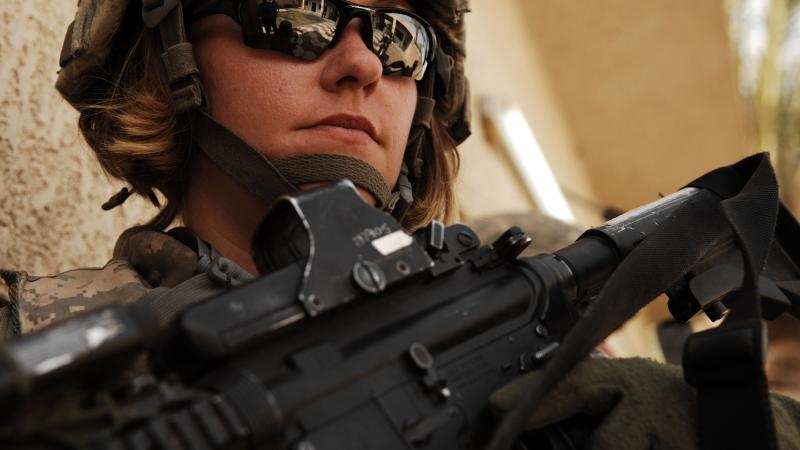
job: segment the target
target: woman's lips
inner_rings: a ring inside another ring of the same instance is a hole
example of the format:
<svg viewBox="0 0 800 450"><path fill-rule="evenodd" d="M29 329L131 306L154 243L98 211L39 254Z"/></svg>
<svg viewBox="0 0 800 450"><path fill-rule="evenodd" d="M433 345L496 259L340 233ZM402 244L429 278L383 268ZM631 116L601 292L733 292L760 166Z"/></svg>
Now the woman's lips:
<svg viewBox="0 0 800 450"><path fill-rule="evenodd" d="M355 143L361 143L367 140L373 141L379 143L376 130L372 123L364 117L360 116L345 114L337 114L324 118L306 129L337 139Z"/></svg>

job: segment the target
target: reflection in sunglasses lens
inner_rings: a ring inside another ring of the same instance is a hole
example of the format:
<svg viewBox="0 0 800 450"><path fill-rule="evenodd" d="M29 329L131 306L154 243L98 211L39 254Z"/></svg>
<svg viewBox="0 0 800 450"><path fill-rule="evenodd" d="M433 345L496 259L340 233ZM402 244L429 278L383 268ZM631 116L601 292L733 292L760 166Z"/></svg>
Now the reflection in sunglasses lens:
<svg viewBox="0 0 800 450"><path fill-rule="evenodd" d="M306 60L313 60L320 57L334 39L341 12L334 2L321 0L282 0L262 2L258 8L262 38L267 48ZM424 25L411 16L403 13L374 11L370 15L372 26L372 35L371 50L380 58L385 74L410 76L420 80L427 66L426 58L431 46L430 38Z"/></svg>
<svg viewBox="0 0 800 450"><path fill-rule="evenodd" d="M396 13L376 14L380 17L372 23L380 37L377 43L373 43L376 53L381 59L384 66L384 73L412 76L416 77L424 68L423 64L429 48L429 44L427 34L419 22L407 15Z"/></svg>

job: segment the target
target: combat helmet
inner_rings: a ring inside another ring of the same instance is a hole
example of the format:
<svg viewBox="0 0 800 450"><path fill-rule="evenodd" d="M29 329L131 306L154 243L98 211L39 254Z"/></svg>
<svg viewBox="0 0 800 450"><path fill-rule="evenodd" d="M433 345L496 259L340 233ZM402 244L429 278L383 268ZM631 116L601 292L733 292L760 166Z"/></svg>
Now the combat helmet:
<svg viewBox="0 0 800 450"><path fill-rule="evenodd" d="M418 100L401 171L395 190L391 192L382 177L374 168L355 158L336 155L300 155L268 161L238 137L213 119L206 111L204 95L191 45L186 36L185 18L205 0L79 0L77 13L66 34L60 57L61 69L55 86L63 97L76 108L91 101L90 94L112 51L125 51L125 43L120 43L119 31L123 26L157 29L160 36L163 64L169 83L174 108L177 114L192 114L192 139L211 160L254 194L269 203L280 196L295 190L295 184L329 181L341 178L351 178L355 183L373 194L381 207L400 219L413 201L412 188L421 174L420 150L430 139L431 120L438 120L456 146L470 135L469 87L464 73L465 37L463 16L469 9L467 0L410 0L414 10L434 27L439 44L431 67L417 84ZM103 207L112 207L124 201L130 193L124 190Z"/></svg>

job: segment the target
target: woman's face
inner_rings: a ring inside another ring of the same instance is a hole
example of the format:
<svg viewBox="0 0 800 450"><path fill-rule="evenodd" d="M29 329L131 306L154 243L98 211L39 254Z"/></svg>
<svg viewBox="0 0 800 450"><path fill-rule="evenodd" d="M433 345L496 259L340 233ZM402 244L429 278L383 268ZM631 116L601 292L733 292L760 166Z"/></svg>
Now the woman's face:
<svg viewBox="0 0 800 450"><path fill-rule="evenodd" d="M396 182L416 105L416 85L411 77L383 76L379 58L367 49L358 32L360 19L352 20L337 45L313 61L306 61L272 51L249 48L243 44L239 25L225 15L215 15L199 20L191 29L196 58L212 116L270 159L306 153L331 153L356 157L370 164L381 173L391 187ZM380 1L361 0L364 5L381 5Z"/></svg>

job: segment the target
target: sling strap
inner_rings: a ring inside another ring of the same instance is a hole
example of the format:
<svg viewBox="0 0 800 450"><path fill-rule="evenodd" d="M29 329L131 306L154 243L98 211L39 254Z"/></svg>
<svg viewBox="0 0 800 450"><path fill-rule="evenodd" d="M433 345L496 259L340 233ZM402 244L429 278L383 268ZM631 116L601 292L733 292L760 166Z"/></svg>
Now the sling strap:
<svg viewBox="0 0 800 450"><path fill-rule="evenodd" d="M173 326L176 318L188 307L199 302L220 294L253 279L253 275L249 273L232 261L224 257L214 248L185 229L177 228L170 232L174 237L178 237L196 250L197 254L197 260L193 275L176 285L159 287L152 290L139 299L137 303L149 309L153 316L158 322L159 329L168 330Z"/></svg>
<svg viewBox="0 0 800 450"><path fill-rule="evenodd" d="M685 203L657 230L639 244L620 264L591 305L565 338L559 350L542 372L538 381L499 426L487 448L491 450L510 449L533 410L564 376L591 352L593 348L640 309L680 280L718 244L734 236L744 255L746 281L732 303L732 312L719 332L728 336L716 340L710 333L688 341L685 353L687 379L698 386L702 421L701 441L704 449L724 448L714 442L728 432L732 439L743 439L728 447L774 449L775 443L761 363L757 362L764 354L754 351L764 345L756 282L771 245L778 208L777 183L767 153L749 157L732 166L713 171L690 185L704 188ZM728 350L719 360L729 364L723 368L736 385L724 391L715 391L719 379L709 378L711 366L696 366L696 347ZM719 397L733 395L738 399L736 388L747 386L748 403L740 404L733 398L720 406ZM736 430L730 425L748 422ZM718 415L715 419L707 419L708 415ZM740 361L745 361L742 367L735 366ZM706 345L711 340L721 343ZM729 343L737 339L747 342ZM753 437L744 437L752 431Z"/></svg>
<svg viewBox="0 0 800 450"><path fill-rule="evenodd" d="M758 159L750 158L737 165L720 169L696 180L691 186L708 189L724 199L720 204L723 214L732 230L743 257L744 277L741 288L725 301L730 307L730 313L719 327L691 335L685 345L683 365L686 381L697 388L700 427L699 432L701 448L705 450L720 450L734 448L755 448L777 450L777 445L764 366L767 343L757 279L765 264L774 236L779 205L777 182L766 157Z"/></svg>

